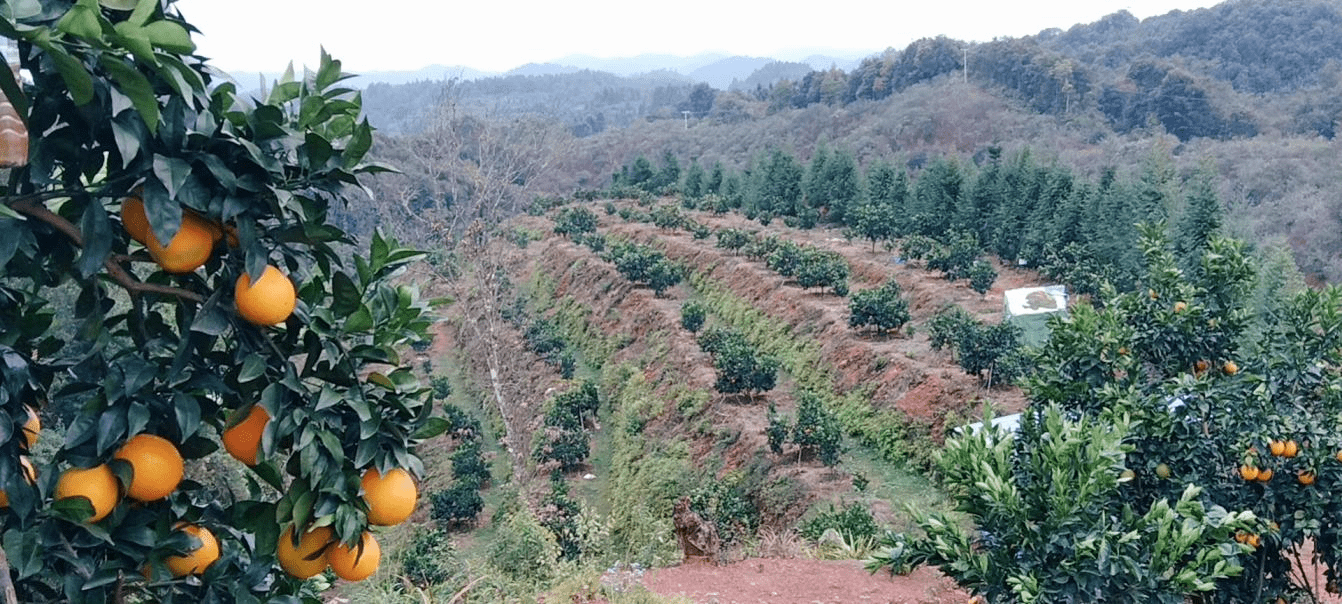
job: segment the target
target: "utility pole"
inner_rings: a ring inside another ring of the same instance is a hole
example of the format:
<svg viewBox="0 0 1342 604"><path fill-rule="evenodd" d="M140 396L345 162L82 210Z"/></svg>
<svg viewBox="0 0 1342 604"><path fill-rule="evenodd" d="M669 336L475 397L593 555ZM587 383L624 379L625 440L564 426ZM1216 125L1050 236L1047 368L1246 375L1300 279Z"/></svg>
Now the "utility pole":
<svg viewBox="0 0 1342 604"><path fill-rule="evenodd" d="M688 118L692 112L688 111L681 111L684 117L685 129L688 130Z"/></svg>
<svg viewBox="0 0 1342 604"><path fill-rule="evenodd" d="M967 61L968 45L962 49L963 53L963 58L962 62L963 68L963 82L967 85L967 72L968 66Z"/></svg>

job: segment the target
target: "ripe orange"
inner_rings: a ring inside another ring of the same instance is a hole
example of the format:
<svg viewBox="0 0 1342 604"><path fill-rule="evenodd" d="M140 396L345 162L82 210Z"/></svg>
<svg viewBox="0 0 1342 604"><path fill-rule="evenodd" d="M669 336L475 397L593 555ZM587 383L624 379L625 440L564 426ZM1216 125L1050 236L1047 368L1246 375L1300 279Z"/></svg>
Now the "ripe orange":
<svg viewBox="0 0 1342 604"><path fill-rule="evenodd" d="M218 230L208 221L189 213L184 213L179 229L167 246L163 246L151 229L147 234L145 244L152 258L167 272L179 274L192 272L204 264L212 254Z"/></svg>
<svg viewBox="0 0 1342 604"><path fill-rule="evenodd" d="M1265 483L1271 480L1274 474L1273 470L1269 468L1259 468L1256 478L1257 481Z"/></svg>
<svg viewBox="0 0 1342 604"><path fill-rule="evenodd" d="M184 524L177 526L180 530L198 539L201 543L197 548L184 555L178 555L170 556L164 559L165 564L174 577L182 577L189 574L202 575L208 567L220 557L220 546L218 541L208 529L195 524Z"/></svg>
<svg viewBox="0 0 1342 604"><path fill-rule="evenodd" d="M1260 538L1258 534L1254 534L1247 535L1245 543L1252 548L1258 548L1260 544Z"/></svg>
<svg viewBox="0 0 1342 604"><path fill-rule="evenodd" d="M342 543L334 544L329 550L327 554L331 568L337 576L348 581L361 581L369 577L377 570L380 560L380 546L372 534L366 531L361 536L359 544L352 547Z"/></svg>
<svg viewBox="0 0 1342 604"><path fill-rule="evenodd" d="M1311 485L1315 482L1316 478L1315 474L1307 470L1303 470L1299 472L1297 477L1300 484L1307 486Z"/></svg>
<svg viewBox="0 0 1342 604"><path fill-rule="evenodd" d="M279 269L268 265L254 285L248 274L244 273L239 276L235 285L235 300L238 312L245 319L253 324L265 326L283 323L292 313L296 305L296 293L293 283Z"/></svg>
<svg viewBox="0 0 1342 604"><path fill-rule="evenodd" d="M1269 442L1269 447L1270 453L1274 456L1282 456L1284 452L1285 448L1285 443L1282 441L1274 440Z"/></svg>
<svg viewBox="0 0 1342 604"><path fill-rule="evenodd" d="M281 567L285 572L298 579L308 579L324 571L328 564L327 554L333 534L331 527L320 527L303 534L297 546L293 542L294 529L291 525L281 536L277 544L277 558Z"/></svg>
<svg viewBox="0 0 1342 604"><path fill-rule="evenodd" d="M61 475L56 485L54 499L59 500L77 497L83 497L89 501L93 509L93 515L85 520L90 523L96 522L107 516L116 505L118 498L118 482L114 474L105 463L86 469L71 468Z"/></svg>
<svg viewBox="0 0 1342 604"><path fill-rule="evenodd" d="M1251 465L1240 465L1239 472L1242 478L1247 481L1253 481L1257 479L1259 475L1259 470Z"/></svg>
<svg viewBox="0 0 1342 604"><path fill-rule="evenodd" d="M28 414L28 419L22 427L22 431L26 441L26 447L30 449L36 444L41 429L41 425L39 417L35 409L30 406L24 406Z"/></svg>
<svg viewBox="0 0 1342 604"><path fill-rule="evenodd" d="M113 457L129 462L133 470L132 480L127 490L128 496L139 501L151 501L163 498L172 493L180 483L184 474L183 459L174 445L166 439L152 434L140 434L129 439Z"/></svg>
<svg viewBox="0 0 1342 604"><path fill-rule="evenodd" d="M1200 375L1206 372L1210 368L1210 364L1207 360L1203 359L1195 362L1195 374Z"/></svg>
<svg viewBox="0 0 1342 604"><path fill-rule="evenodd" d="M270 418L268 412L259 405L253 405L242 420L234 423L222 433L221 440L224 447L229 454L249 466L256 465L263 431Z"/></svg>
<svg viewBox="0 0 1342 604"><path fill-rule="evenodd" d="M1292 458L1296 457L1299 451L1297 443L1293 440L1287 440L1284 444L1283 457Z"/></svg>
<svg viewBox="0 0 1342 604"><path fill-rule="evenodd" d="M27 456L20 456L19 460L23 473L30 484L35 483L36 479L36 470ZM0 491L0 508L5 508L9 506L9 499L6 491Z"/></svg>
<svg viewBox="0 0 1342 604"><path fill-rule="evenodd" d="M142 244L146 244L151 228L144 207L143 200L136 195L123 200L121 211L122 224L124 229L132 239Z"/></svg>
<svg viewBox="0 0 1342 604"><path fill-rule="evenodd" d="M1239 369L1237 364L1233 361L1227 360L1223 365L1223 370L1226 374L1231 375L1236 375Z"/></svg>
<svg viewBox="0 0 1342 604"><path fill-rule="evenodd" d="M400 468L393 469L384 476L375 468L368 468L362 479L365 501L369 504L368 521L372 524L382 526L396 525L404 521L414 512L417 496L417 488L409 473Z"/></svg>
<svg viewBox="0 0 1342 604"><path fill-rule="evenodd" d="M1342 450L1339 450L1335 456L1336 459L1340 462L1342 462Z"/></svg>

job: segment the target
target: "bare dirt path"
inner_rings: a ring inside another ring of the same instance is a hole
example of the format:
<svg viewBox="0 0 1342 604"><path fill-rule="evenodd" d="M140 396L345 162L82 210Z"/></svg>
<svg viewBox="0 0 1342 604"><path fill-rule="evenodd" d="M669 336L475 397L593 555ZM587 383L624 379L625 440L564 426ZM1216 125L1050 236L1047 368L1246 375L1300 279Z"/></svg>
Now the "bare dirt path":
<svg viewBox="0 0 1342 604"><path fill-rule="evenodd" d="M697 604L958 604L968 600L970 596L934 569L921 568L906 576L890 576L886 573L870 574L863 569L860 561L827 561L819 560L766 558L745 560L721 566L689 564L655 570L644 577L643 584L651 591L664 596L682 596Z"/></svg>

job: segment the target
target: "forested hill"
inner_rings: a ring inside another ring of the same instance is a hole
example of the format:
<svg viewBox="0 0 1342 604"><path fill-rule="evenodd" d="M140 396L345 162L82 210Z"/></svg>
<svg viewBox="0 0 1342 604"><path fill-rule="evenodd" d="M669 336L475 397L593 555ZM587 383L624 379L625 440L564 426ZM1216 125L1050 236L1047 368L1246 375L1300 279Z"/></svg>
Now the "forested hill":
<svg viewBox="0 0 1342 604"><path fill-rule="evenodd" d="M739 111L742 102L762 102L769 112L815 104L841 105L885 98L919 83L962 70L968 58L968 79L1024 104L1029 111L1057 115L1098 112L1112 129L1122 134L1156 122L1183 141L1198 137L1226 138L1252 136L1265 130L1333 137L1342 102L1333 92L1342 77L1342 5L1324 0L1238 0L1195 11L1177 11L1140 21L1125 11L1065 30L1050 29L1031 36L975 44L934 36L866 58L854 69L813 70L804 75L769 64L738 80L750 84L723 98L725 106L695 105L688 97L700 82L669 71L626 77L596 71L536 76L515 75L456 83L452 98L500 115L538 114L562 120L580 137L627 124L636 119L680 118L685 110L700 118L739 119L750 116ZM372 85L365 92L366 109L374 125L390 133L415 133L427 109L443 100L443 81L426 81L396 86Z"/></svg>

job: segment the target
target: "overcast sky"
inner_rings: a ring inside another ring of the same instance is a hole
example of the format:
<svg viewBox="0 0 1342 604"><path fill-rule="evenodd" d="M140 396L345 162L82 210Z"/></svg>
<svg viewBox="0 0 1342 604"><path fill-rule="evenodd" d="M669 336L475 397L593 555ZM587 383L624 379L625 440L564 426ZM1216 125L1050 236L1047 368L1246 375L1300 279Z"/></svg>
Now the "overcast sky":
<svg viewBox="0 0 1342 604"><path fill-rule="evenodd" d="M412 70L431 65L460 65L488 71L503 71L531 62L540 63L579 53L611 59L649 53L690 56L704 51L795 60L816 53L864 56L891 47L902 48L915 39L943 34L955 39L980 41L1033 34L1048 28L1065 28L1125 9L1139 18L1215 5L1215 0L950 0L825 0L807 3L772 0L689 0L633 3L626 0L468 0L461 2L438 0L228 0L178 0L182 15L202 32L196 39L200 51L217 67L233 72L280 72L291 59L298 66L315 66L323 45L349 71Z"/></svg>

